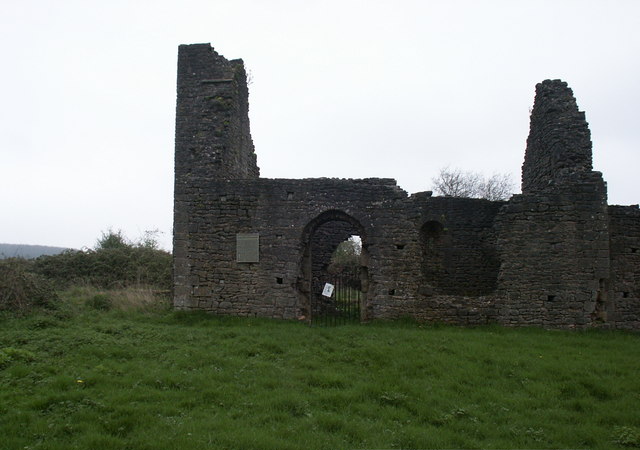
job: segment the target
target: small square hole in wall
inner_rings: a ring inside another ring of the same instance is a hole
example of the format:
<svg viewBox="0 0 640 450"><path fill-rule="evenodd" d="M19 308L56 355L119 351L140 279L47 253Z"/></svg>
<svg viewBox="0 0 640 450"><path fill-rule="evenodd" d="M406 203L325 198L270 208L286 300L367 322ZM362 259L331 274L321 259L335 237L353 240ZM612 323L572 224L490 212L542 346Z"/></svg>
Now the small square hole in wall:
<svg viewBox="0 0 640 450"><path fill-rule="evenodd" d="M283 235L281 234L277 234L276 237L276 239L282 239Z"/></svg>
<svg viewBox="0 0 640 450"><path fill-rule="evenodd" d="M405 248L405 245L403 244L396 244L396 249L401 250Z"/></svg>
<svg viewBox="0 0 640 450"><path fill-rule="evenodd" d="M638 248L631 248L631 253L636 253L638 252Z"/></svg>
<svg viewBox="0 0 640 450"><path fill-rule="evenodd" d="M391 289L388 291L389 295L395 295L395 289Z"/></svg>
<svg viewBox="0 0 640 450"><path fill-rule="evenodd" d="M287 192L287 200L293 200L294 196L294 192Z"/></svg>
<svg viewBox="0 0 640 450"><path fill-rule="evenodd" d="M554 295L548 295L547 297L547 301L551 302L555 301L556 296Z"/></svg>
<svg viewBox="0 0 640 450"><path fill-rule="evenodd" d="M623 298L628 298L629 296L629 292L623 292Z"/></svg>
<svg viewBox="0 0 640 450"><path fill-rule="evenodd" d="M276 283L279 284L283 284L283 278L279 277L276 278Z"/></svg>

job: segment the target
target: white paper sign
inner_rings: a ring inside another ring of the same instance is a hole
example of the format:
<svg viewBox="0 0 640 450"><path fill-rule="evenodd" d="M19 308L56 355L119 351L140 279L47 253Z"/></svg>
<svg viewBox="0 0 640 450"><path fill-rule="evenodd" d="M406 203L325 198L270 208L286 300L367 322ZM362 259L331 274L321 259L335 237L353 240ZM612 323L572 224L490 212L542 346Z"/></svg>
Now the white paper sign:
<svg viewBox="0 0 640 450"><path fill-rule="evenodd" d="M333 293L334 289L334 285L333 285L329 283L325 283L322 295L326 297L331 297Z"/></svg>

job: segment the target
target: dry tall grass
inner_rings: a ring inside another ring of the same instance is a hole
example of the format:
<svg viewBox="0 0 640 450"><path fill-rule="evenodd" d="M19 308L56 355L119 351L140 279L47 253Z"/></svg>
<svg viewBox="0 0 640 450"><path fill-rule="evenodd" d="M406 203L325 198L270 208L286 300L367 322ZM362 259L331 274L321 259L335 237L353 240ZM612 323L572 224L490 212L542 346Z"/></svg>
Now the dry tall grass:
<svg viewBox="0 0 640 450"><path fill-rule="evenodd" d="M94 309L109 310L117 310L127 312L146 312L162 310L166 310L170 308L170 291L164 290L159 290L153 287L140 285L121 288L107 289L102 289L89 285L79 285L62 292L61 295L67 302L78 307L87 306Z"/></svg>

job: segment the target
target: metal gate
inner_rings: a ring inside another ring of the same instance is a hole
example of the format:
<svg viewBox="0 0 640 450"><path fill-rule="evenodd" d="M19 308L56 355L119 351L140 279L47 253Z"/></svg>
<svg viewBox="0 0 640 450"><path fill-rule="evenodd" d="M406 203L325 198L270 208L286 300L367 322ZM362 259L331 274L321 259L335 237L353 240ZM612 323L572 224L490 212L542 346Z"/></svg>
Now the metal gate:
<svg viewBox="0 0 640 450"><path fill-rule="evenodd" d="M340 273L323 277L323 279L315 280L312 287L311 310L311 325L329 326L355 322L360 322L360 314L362 293L361 290L361 282L358 270L345 270Z"/></svg>

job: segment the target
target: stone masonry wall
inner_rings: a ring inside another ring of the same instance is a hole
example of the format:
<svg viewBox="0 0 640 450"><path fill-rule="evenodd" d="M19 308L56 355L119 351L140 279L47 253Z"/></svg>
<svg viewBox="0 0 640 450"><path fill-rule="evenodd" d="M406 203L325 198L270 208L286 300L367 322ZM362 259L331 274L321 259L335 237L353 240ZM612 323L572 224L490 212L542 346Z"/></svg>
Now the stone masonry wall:
<svg viewBox="0 0 640 450"><path fill-rule="evenodd" d="M175 157L173 266L175 303L182 304L192 295L189 286L190 269L191 235L195 211L193 207L199 195L211 179L242 179L260 177L249 128L248 107L248 94L245 71L241 60L228 61L213 50L209 44L195 44L179 46L178 62L175 150Z"/></svg>
<svg viewBox="0 0 640 450"><path fill-rule="evenodd" d="M546 80L536 86L536 93L522 175L522 195L514 196L502 210L497 223L498 249L502 263L499 278L498 318L500 322L511 325L530 324L558 327L582 327L590 325L599 319L599 309L607 295L610 274L608 222L606 199L606 186L600 173L591 171L591 144L588 126L583 113L579 111L571 90L561 80Z"/></svg>
<svg viewBox="0 0 640 450"><path fill-rule="evenodd" d="M609 250L606 205L603 201L604 184L597 174L592 174L593 181L567 187L570 192L541 195L524 195L514 196L501 212L498 222L499 241L498 246L502 264L499 277L499 289L498 314L500 322L509 325L539 325L553 327L582 327L590 325L595 318L596 304L606 294L609 278ZM579 188L582 192L577 194L574 190Z"/></svg>
<svg viewBox="0 0 640 450"><path fill-rule="evenodd" d="M610 246L611 256L611 271L612 275L609 304L609 308L606 312L608 321L613 323L616 328L633 329L640 329L640 210L637 205L631 206L608 206L609 216Z"/></svg>
<svg viewBox="0 0 640 450"><path fill-rule="evenodd" d="M184 287L190 293L185 300L175 306L186 309L204 309L219 314L254 315L289 319L309 315L308 287L302 286L311 282L304 275L304 255L306 245L318 245L314 239L329 224L341 224L345 222L324 222L315 227L308 240L304 233L315 220L328 212L338 211L352 218L360 227L338 225L337 238L328 240L325 253L330 254L337 242L352 234L360 234L367 257L363 267L368 272L365 315L370 318L392 318L411 316L432 320L469 323L468 316L474 302L473 295L466 298L467 307L461 311L447 301L434 316L426 309L417 312L416 293L420 288L420 265L424 256L419 242L420 228L428 210L437 211L438 218L447 224L456 244L472 256L451 260L446 266L454 278L469 277L465 285L469 295L489 292L497 276L497 264L492 265L493 277L486 281L487 265L478 264L474 271L469 261L479 259L489 244L484 234L490 231L493 217L501 204L480 200L448 199L443 198L409 199L393 180L377 179L353 180L323 179L289 180L258 179L254 180L210 181L207 191L213 194L200 193L188 207L192 210L188 256L190 272ZM236 233L258 233L260 237L260 261L256 263L236 263ZM428 292L422 296L435 304L442 303L437 293Z"/></svg>
<svg viewBox="0 0 640 450"><path fill-rule="evenodd" d="M373 317L390 318L412 317L418 320L467 325L484 324L495 321L494 301L491 296L496 287L499 264L495 252L494 220L503 202L491 202L486 200L438 197L431 197L429 193L417 193L399 205L400 209L390 213L398 217L404 217L407 221L404 226L393 231L393 240L385 244L385 265L392 265L398 269L389 275L388 281L373 300ZM435 223L442 225L440 232L442 248L435 262L425 248L424 229ZM429 277L428 271L438 270L435 277Z"/></svg>
<svg viewBox="0 0 640 450"><path fill-rule="evenodd" d="M391 181L379 179L357 180L320 179L314 180L259 180L210 181L208 192L200 194L190 207L193 212L191 217L189 258L191 270L185 288L192 292L178 306L182 308L199 308L223 314L254 315L283 318L294 318L305 314L309 305L301 293L303 248L310 242L303 242L304 230L310 222L327 211L338 209L358 221L365 231L363 241L370 244L370 252L375 254L378 235L371 225L371 205L407 195ZM236 263L236 233L260 233L260 263ZM374 276L372 283L380 281Z"/></svg>
<svg viewBox="0 0 640 450"><path fill-rule="evenodd" d="M176 187L181 188L186 183L192 186L213 177L231 179L258 178L259 172L249 127L248 110L248 94L245 71L242 60L229 61L216 53L208 44L180 45L178 59L178 99L176 111Z"/></svg>
<svg viewBox="0 0 640 450"><path fill-rule="evenodd" d="M589 129L583 112L579 111L572 90L562 80L546 80L537 85L534 106L531 114L530 129L522 172L522 193L526 194L547 189L557 183L561 182L566 176L576 172L588 172L592 170L592 148Z"/></svg>
<svg viewBox="0 0 640 450"><path fill-rule="evenodd" d="M355 233L362 238L361 276L363 296L362 320L410 317L420 320L467 325L490 323L570 328L595 326L640 329L640 213L637 207L606 206L606 186L600 173L592 171L590 134L583 112L579 112L572 92L562 80L546 80L538 85L523 168L522 193L505 202L432 196L429 191L408 196L392 179L261 179L249 130L247 80L241 60L228 61L206 44L180 46L178 61L178 97L176 113L176 150L174 216L174 306L179 309L201 309L217 314L309 320L313 277L320 287L330 256L338 243ZM258 261L239 262L239 242L248 235L258 250Z"/></svg>
<svg viewBox="0 0 640 450"><path fill-rule="evenodd" d="M431 276L432 283L425 281L420 288L422 294L436 293L454 295L477 296L490 294L496 289L497 277L500 264L496 252L493 228L494 220L503 203L477 199L434 197L422 204L416 203L419 210L419 220L421 249L423 274L428 279L429 270L423 270L430 266L436 268L438 276ZM434 234L430 228L441 224L442 230Z"/></svg>

